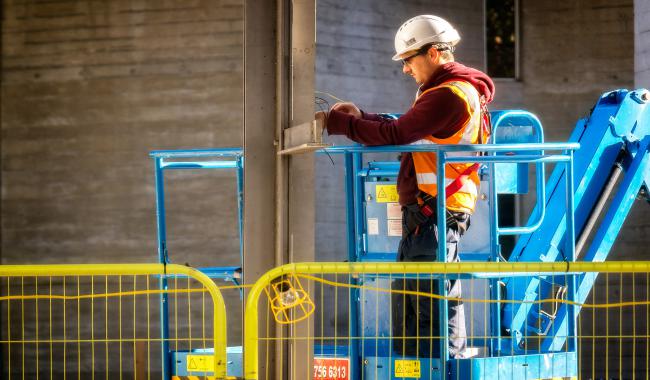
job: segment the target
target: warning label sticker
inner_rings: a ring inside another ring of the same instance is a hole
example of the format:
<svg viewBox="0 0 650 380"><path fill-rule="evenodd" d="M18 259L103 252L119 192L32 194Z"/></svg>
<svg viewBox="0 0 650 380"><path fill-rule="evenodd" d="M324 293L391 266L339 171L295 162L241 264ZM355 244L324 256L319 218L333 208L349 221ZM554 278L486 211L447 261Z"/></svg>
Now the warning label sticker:
<svg viewBox="0 0 650 380"><path fill-rule="evenodd" d="M387 206L387 219L400 219L402 218L402 214L401 207L399 203L389 203L385 206Z"/></svg>
<svg viewBox="0 0 650 380"><path fill-rule="evenodd" d="M378 218L368 218L367 221L367 230L369 235L378 235L379 233L379 223Z"/></svg>
<svg viewBox="0 0 650 380"><path fill-rule="evenodd" d="M398 198L397 187L396 185L377 185L375 189L376 191L375 197L377 203L381 203L398 202Z"/></svg>
<svg viewBox="0 0 650 380"><path fill-rule="evenodd" d="M398 378L421 378L421 368L419 360L395 360L394 372L394 376Z"/></svg>
<svg viewBox="0 0 650 380"><path fill-rule="evenodd" d="M388 236L397 236L401 237L402 235L402 223L401 219L390 219L388 220L387 221L387 226Z"/></svg>
<svg viewBox="0 0 650 380"><path fill-rule="evenodd" d="M187 371L198 372L212 372L214 369L214 356L208 355L187 355L186 359Z"/></svg>

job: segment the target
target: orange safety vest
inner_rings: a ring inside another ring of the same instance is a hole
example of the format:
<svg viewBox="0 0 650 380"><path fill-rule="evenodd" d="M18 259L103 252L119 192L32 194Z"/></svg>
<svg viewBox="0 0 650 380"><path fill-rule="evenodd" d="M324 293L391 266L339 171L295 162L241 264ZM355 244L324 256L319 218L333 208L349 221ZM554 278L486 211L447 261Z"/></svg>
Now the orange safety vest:
<svg viewBox="0 0 650 380"><path fill-rule="evenodd" d="M416 102L426 93L445 87L449 89L463 100L470 116L463 126L452 136L442 139L429 136L413 143L413 145L428 144L473 144L486 143L489 137L491 127L489 117L484 99L480 97L478 92L470 83L459 80L453 80L427 90L418 95ZM458 212L473 213L478 195L480 184L478 173L479 165L475 163L451 163L445 165L445 189L447 209ZM437 154L433 152L412 152L417 181L419 190L435 197L438 193L437 186ZM449 152L446 156L468 156L467 152Z"/></svg>

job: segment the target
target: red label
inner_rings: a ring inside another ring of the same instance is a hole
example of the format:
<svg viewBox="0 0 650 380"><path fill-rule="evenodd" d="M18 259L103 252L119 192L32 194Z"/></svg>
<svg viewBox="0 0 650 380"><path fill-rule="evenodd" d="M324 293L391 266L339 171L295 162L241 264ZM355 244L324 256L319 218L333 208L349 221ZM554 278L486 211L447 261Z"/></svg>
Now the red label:
<svg viewBox="0 0 650 380"><path fill-rule="evenodd" d="M338 358L314 357L313 368L313 380L346 380L350 379L349 373L350 371L350 363L348 358Z"/></svg>

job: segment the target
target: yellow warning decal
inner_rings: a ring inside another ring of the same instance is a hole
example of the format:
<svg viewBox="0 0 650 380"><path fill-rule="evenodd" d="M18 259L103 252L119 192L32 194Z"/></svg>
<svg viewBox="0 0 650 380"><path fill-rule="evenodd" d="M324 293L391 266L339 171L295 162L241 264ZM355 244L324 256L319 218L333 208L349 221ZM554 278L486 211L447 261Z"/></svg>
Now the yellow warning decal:
<svg viewBox="0 0 650 380"><path fill-rule="evenodd" d="M398 194L396 185L377 185L375 189L376 189L376 194L375 198L377 203L381 203L398 202Z"/></svg>
<svg viewBox="0 0 650 380"><path fill-rule="evenodd" d="M395 360L394 372L394 376L398 378L421 378L421 368L419 360Z"/></svg>
<svg viewBox="0 0 650 380"><path fill-rule="evenodd" d="M214 362L214 356L208 355L187 355L186 360L186 368L187 372L213 372L215 367Z"/></svg>

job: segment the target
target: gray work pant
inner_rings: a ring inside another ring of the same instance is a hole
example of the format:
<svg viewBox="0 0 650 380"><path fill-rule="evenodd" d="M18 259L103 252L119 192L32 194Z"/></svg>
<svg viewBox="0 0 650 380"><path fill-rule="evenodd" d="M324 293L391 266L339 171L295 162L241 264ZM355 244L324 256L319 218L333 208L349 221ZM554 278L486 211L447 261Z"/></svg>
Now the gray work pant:
<svg viewBox="0 0 650 380"><path fill-rule="evenodd" d="M439 300L423 296L393 293L392 302L393 349L397 355L415 356L427 358L433 358L440 357L440 351ZM436 221L432 219L423 224L415 231L405 234L400 242L398 252L398 261L419 262L431 262L437 260L438 237ZM464 309L463 303L458 301L448 301L448 318L449 352L451 359L464 351L466 346L466 333ZM439 294L438 281L427 277L417 279L398 279L393 281L392 290ZM448 227L446 236L447 256L447 262L459 262L457 245L461 234L458 227L452 224ZM445 280L445 285L449 297L461 298L461 280ZM407 223L403 223L403 228L407 229ZM407 218L405 210L403 220Z"/></svg>

